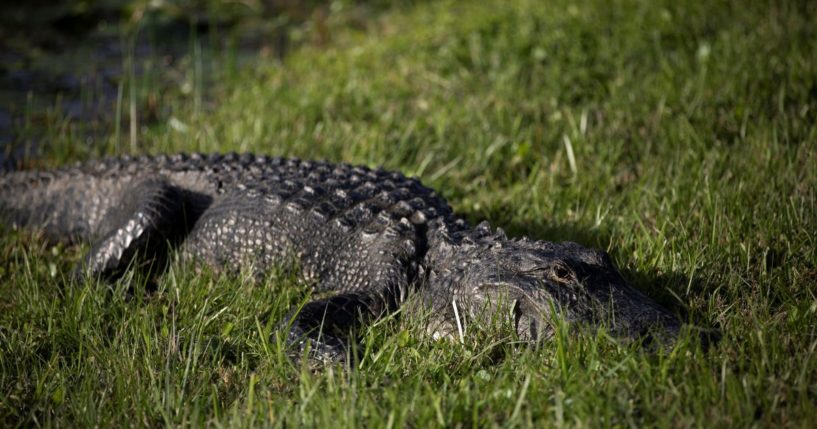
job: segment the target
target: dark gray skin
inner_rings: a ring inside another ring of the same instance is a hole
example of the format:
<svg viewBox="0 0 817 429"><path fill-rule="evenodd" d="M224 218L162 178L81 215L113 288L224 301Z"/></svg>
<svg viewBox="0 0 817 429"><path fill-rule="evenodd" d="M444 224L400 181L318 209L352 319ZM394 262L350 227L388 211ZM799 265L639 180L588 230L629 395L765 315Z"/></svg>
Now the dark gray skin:
<svg viewBox="0 0 817 429"><path fill-rule="evenodd" d="M568 242L558 243L507 238L501 230L491 231L486 222L472 228L455 216L447 203L417 180L398 173L355 166L250 155L191 155L113 158L51 171L22 171L0 175L0 219L9 226L40 228L49 240L63 242L91 241L92 247L74 275L114 279L131 266L164 259L171 248L178 248L181 256L226 272L247 268L258 274L296 260L303 280L325 297L308 303L282 323L296 356L309 349L309 359L327 362L345 359L350 330L400 308L407 302L413 303L405 313L407 318L426 313L429 331L436 337L457 337L467 333L471 326L503 318L512 324L519 339L536 343L552 336L557 318L573 326L604 326L621 338L643 338L648 334L670 345L682 326L676 317L627 284L606 253Z"/></svg>

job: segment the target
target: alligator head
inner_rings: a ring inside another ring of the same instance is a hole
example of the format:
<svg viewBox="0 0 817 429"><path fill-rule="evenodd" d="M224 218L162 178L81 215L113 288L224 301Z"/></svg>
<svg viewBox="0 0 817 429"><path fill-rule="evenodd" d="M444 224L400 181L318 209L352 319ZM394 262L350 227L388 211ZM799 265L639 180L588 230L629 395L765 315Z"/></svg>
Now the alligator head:
<svg viewBox="0 0 817 429"><path fill-rule="evenodd" d="M543 341L554 335L557 322L565 322L571 327L605 327L613 336L659 343L666 346L673 343L679 332L681 324L677 317L628 284L623 278L606 252L587 248L573 242L555 243L522 239L508 240L500 229L493 234L484 222L474 230L457 235L441 234L431 242L426 262L430 269L427 279L434 303L433 307L439 323L433 325L433 334L447 336L461 335L466 323L483 323L489 320L510 320L519 339L527 341ZM442 304L449 308L443 312ZM439 302L444 296L446 303Z"/></svg>

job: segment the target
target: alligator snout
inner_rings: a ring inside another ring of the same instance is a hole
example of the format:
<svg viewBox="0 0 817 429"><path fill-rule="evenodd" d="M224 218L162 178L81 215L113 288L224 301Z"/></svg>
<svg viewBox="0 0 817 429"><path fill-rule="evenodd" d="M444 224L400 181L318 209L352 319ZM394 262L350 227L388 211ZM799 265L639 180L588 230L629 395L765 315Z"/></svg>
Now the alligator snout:
<svg viewBox="0 0 817 429"><path fill-rule="evenodd" d="M468 297L461 302L467 302L471 318L484 322L508 317L519 339L525 341L545 341L552 337L558 324L565 323L571 330L604 329L614 337L627 341L637 341L649 348L672 346L680 333L681 323L677 317L628 284L618 271L607 253L572 243L510 242L497 249L490 255L493 259L484 264L471 264L469 275L465 277L462 290Z"/></svg>

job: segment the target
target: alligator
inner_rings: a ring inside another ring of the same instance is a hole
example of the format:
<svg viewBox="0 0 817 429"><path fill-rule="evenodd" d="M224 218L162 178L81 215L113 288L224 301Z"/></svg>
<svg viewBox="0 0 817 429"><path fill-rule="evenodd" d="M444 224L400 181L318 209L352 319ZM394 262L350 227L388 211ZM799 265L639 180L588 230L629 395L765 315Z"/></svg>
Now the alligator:
<svg viewBox="0 0 817 429"><path fill-rule="evenodd" d="M401 317L426 317L427 330L432 336L460 339L470 328L503 319L520 342L541 343L554 336L559 322L570 326L605 327L614 337L672 344L682 327L677 317L626 282L607 253L571 242L556 243L508 236L485 222L473 227L456 215L446 201L418 180L396 172L358 166L245 154L181 154L171 155L107 158L52 170L13 171L0 174L0 225L41 229L46 240L71 243L90 242L90 249L73 272L75 277L114 280L132 266L147 267L172 254L225 273L243 269L259 275L294 261L299 279L313 288L318 297L290 313L280 324L293 355L320 362L336 362L348 359L354 330L402 308Z"/></svg>

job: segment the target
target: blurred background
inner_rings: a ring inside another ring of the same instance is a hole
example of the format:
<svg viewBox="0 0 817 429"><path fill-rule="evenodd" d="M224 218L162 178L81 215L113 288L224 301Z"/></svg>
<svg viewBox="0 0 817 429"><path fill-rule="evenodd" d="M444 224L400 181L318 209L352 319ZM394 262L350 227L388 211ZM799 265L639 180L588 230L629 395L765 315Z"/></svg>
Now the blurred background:
<svg viewBox="0 0 817 429"><path fill-rule="evenodd" d="M191 96L197 110L209 98L211 85L226 78L234 77L239 69L251 67L259 62L282 62L289 52L303 45L326 46L332 41L332 28L365 30L376 13L408 5L408 1L188 0L87 0L65 1L34 0L23 2L1 2L0 7L0 156L7 158L12 151L29 151L41 144L55 127L78 127L81 136L91 145L115 131L135 132L160 120L166 121L171 113L163 102L165 98Z"/></svg>

